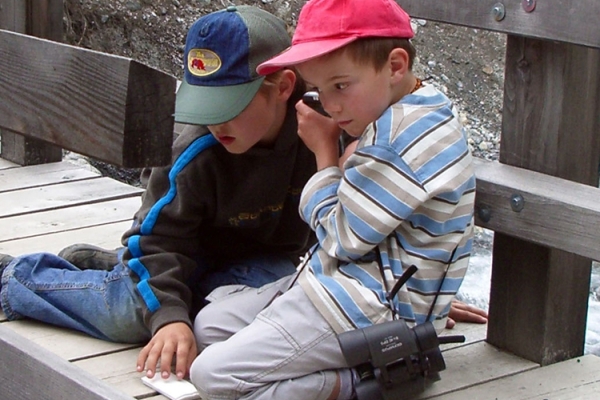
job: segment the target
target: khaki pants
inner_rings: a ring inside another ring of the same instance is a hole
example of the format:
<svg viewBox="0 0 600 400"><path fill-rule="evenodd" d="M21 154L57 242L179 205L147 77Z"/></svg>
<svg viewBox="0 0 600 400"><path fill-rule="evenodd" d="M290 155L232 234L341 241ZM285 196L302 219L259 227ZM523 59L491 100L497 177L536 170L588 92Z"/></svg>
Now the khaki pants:
<svg viewBox="0 0 600 400"><path fill-rule="evenodd" d="M336 369L346 369L347 365L335 334L330 326L310 301L300 286L296 284L287 291L293 277L286 277L258 289L236 286L223 287L215 290L209 298L212 302L197 315L194 329L201 353L191 367L191 380L198 387L203 399L272 399L297 400L325 399L332 393L336 380ZM279 291L284 292L265 308Z"/></svg>

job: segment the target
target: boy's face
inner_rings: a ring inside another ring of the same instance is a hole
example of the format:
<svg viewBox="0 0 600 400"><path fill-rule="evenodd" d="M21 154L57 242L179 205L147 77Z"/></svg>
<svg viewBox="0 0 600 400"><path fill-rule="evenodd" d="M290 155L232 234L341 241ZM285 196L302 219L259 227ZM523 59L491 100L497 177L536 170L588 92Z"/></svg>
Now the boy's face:
<svg viewBox="0 0 600 400"><path fill-rule="evenodd" d="M369 123L374 121L393 103L392 82L392 74L391 69L387 63L379 73L370 65L361 65L352 60L344 51L310 60L298 65L297 70L308 85L318 90L323 108L338 123L339 127L352 136L356 137L362 135Z"/></svg>
<svg viewBox="0 0 600 400"><path fill-rule="evenodd" d="M234 119L224 123L216 125L209 125L208 128L213 135L225 148L229 152L235 154L241 154L247 151L252 147L256 145L268 146L274 143L282 124L283 118L286 117L279 114L286 108L277 107L275 96L270 96L259 91L254 97L247 107Z"/></svg>

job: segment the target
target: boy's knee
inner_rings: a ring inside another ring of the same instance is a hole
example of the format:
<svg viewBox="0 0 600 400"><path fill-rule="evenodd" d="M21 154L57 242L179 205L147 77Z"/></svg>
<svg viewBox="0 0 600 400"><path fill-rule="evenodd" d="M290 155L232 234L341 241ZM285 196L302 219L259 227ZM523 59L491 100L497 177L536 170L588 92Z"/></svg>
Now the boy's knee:
<svg viewBox="0 0 600 400"><path fill-rule="evenodd" d="M226 393L231 394L235 388L236 385L230 373L224 371L224 366L223 359L218 352L213 350L217 345L204 350L194 361L190 369L190 380L197 388L202 398L210 398L214 397L223 398L227 398Z"/></svg>
<svg viewBox="0 0 600 400"><path fill-rule="evenodd" d="M201 393L202 396L205 396L207 387L206 385L209 380L210 370L211 366L210 363L206 362L206 352L202 352L196 358L192 364L190 368L190 379L191 381Z"/></svg>
<svg viewBox="0 0 600 400"><path fill-rule="evenodd" d="M209 305L200 311L197 315L194 322L194 329L193 329L196 340L198 351L202 351L210 345L226 340L230 335L225 333L217 321L220 321L219 315L215 312L214 308Z"/></svg>

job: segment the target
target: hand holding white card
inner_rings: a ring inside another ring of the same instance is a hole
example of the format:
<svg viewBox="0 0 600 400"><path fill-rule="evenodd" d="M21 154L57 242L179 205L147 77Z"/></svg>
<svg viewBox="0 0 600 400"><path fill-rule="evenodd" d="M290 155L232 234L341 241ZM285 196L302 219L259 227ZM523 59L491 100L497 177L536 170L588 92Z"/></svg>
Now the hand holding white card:
<svg viewBox="0 0 600 400"><path fill-rule="evenodd" d="M174 374L171 374L168 379L161 378L160 374L156 374L153 379L145 376L141 378L143 383L163 395L172 400L196 400L201 398L194 385L190 382L186 380L178 380Z"/></svg>

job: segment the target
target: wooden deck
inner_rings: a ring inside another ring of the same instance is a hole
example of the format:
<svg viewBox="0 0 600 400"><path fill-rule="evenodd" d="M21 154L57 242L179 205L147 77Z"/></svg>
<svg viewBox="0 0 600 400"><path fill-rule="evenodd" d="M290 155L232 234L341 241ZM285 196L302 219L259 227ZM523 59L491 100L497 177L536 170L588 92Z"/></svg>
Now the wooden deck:
<svg viewBox="0 0 600 400"><path fill-rule="evenodd" d="M133 214L139 206L141 190L91 172L79 166L64 162L22 168L0 158L0 252L15 255L40 251L57 252L65 246L79 242L91 243L110 248L119 246L121 234L129 227ZM468 341L463 344L444 345L444 353L447 369L441 373L442 379L422 395L419 399L539 399L597 399L600 391L600 358L589 355L541 368L537 364L498 350L485 342L486 326L460 324L448 334L463 333ZM8 328L18 335L19 340L27 340L40 346L40 353L51 352L88 374L93 379L127 396L139 399L166 399L142 384L139 373L134 370L139 347L105 342L91 338L83 334L53 327L29 320L9 321L0 311L0 334ZM14 398L23 398L13 388Z"/></svg>

